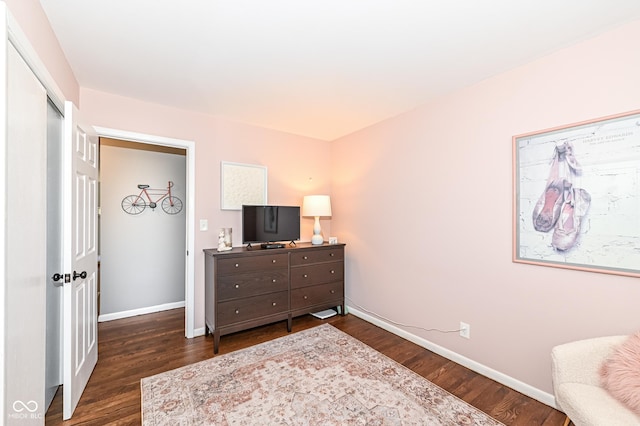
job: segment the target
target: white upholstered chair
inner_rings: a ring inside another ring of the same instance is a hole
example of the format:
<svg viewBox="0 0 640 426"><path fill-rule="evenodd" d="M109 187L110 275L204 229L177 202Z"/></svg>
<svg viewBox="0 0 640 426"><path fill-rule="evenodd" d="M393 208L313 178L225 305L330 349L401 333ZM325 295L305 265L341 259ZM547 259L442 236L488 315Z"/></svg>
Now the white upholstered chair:
<svg viewBox="0 0 640 426"><path fill-rule="evenodd" d="M564 426L568 425L570 420L577 426L640 426L640 418L609 394L605 389L600 386L600 368L615 346L622 343L628 336L608 336L577 341L556 346L552 350L552 372L553 386L557 405L567 416Z"/></svg>

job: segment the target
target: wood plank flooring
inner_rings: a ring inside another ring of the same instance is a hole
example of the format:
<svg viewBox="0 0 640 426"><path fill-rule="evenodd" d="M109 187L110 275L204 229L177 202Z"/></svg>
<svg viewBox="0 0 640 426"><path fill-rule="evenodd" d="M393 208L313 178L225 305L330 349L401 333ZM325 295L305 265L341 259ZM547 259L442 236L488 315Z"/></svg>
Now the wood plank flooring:
<svg viewBox="0 0 640 426"><path fill-rule="evenodd" d="M99 324L99 360L72 419L62 422L62 388L59 389L46 416L46 425L139 425L141 421L140 412L140 379L152 375L213 357L213 339L210 335L189 339L184 338L184 309L177 309L163 312L108 322ZM355 337L507 425L548 426L562 425L564 418L562 413L431 352L352 315L338 316L322 321L309 315L293 319L293 332L298 331L327 322ZM286 335L286 322L281 322L221 337L220 354L226 353Z"/></svg>

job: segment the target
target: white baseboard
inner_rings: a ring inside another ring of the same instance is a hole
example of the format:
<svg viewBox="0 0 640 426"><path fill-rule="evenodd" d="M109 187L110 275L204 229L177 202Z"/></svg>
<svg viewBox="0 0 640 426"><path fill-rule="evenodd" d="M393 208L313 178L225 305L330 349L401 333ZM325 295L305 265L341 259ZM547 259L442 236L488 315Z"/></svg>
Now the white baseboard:
<svg viewBox="0 0 640 426"><path fill-rule="evenodd" d="M406 331L374 316L370 315L350 306L347 307L348 312L356 316L374 324L388 331L455 362L480 374L496 381L553 408L558 408L553 395L534 387L514 378L468 358Z"/></svg>
<svg viewBox="0 0 640 426"><path fill-rule="evenodd" d="M114 313L99 315L98 318L98 322L102 322L115 320L125 318L168 310L185 307L185 301L179 301L181 302L176 302L153 306L135 309L134 310L124 311Z"/></svg>

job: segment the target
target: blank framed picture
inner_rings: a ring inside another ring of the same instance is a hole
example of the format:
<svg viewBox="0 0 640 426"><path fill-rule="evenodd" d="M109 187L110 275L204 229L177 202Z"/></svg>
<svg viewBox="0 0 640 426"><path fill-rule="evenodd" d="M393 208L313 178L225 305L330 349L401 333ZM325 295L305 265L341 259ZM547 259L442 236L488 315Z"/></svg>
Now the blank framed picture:
<svg viewBox="0 0 640 426"><path fill-rule="evenodd" d="M242 205L265 205L267 202L267 166L254 165L223 161L221 164L221 210L241 210Z"/></svg>

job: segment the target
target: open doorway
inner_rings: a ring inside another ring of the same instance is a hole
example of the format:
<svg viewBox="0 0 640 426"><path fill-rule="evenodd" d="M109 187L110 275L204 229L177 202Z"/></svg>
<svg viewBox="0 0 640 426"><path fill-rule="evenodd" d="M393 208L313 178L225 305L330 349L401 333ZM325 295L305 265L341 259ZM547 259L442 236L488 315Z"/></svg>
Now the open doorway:
<svg viewBox="0 0 640 426"><path fill-rule="evenodd" d="M186 219L183 200L186 194L186 149L170 147L100 137L100 257L99 266L100 276L98 290L99 321L106 321L177 308L185 307L185 287L184 282L186 263L185 251L186 231Z"/></svg>
<svg viewBox="0 0 640 426"><path fill-rule="evenodd" d="M171 257L181 257L183 267L177 267L182 279L177 279L182 284L185 313L185 337L194 337L194 260L192 255L194 242L194 211L193 190L195 175L194 169L195 143L191 141L180 140L103 128L95 128L102 141L108 139L118 141L113 143L127 145L133 143L138 151L178 156L182 158L184 185L180 188L176 186L172 188L183 203L182 211L170 217L159 205L154 209L147 208L144 214L132 215L124 212L121 205L122 198L129 194L139 193L138 184L161 185L163 184L143 181L147 175L138 175L130 185L126 193L119 193L115 201L111 200L111 207L116 207L121 218L133 219L134 226L158 219L180 220L184 236L181 242L173 243L178 250ZM129 309L119 310L120 314L104 317L110 313L102 309L100 313L102 320L113 319L153 312L165 309L171 309L180 305L170 301L164 301L155 294L154 298L148 306ZM120 283L120 288L128 289L127 284L133 282L126 272L145 273L153 264L144 257L149 255L147 250L147 254L129 261L129 267L136 269L110 271L116 273L111 277ZM129 245L142 247L157 245L158 243L153 236L141 237L137 231L129 229L117 229L113 232L124 234ZM105 292L107 260L101 251L101 290L100 295L102 308L106 308ZM143 278L147 285L151 282L151 287L136 288L136 292L147 294L158 291L153 285L153 279ZM135 162L128 166L118 165L117 174L123 174L138 167ZM106 206L101 206L101 230ZM105 182L101 182L101 193L104 189ZM161 228L155 232L164 232ZM169 182L164 182L165 189ZM104 237L100 240L102 247Z"/></svg>

